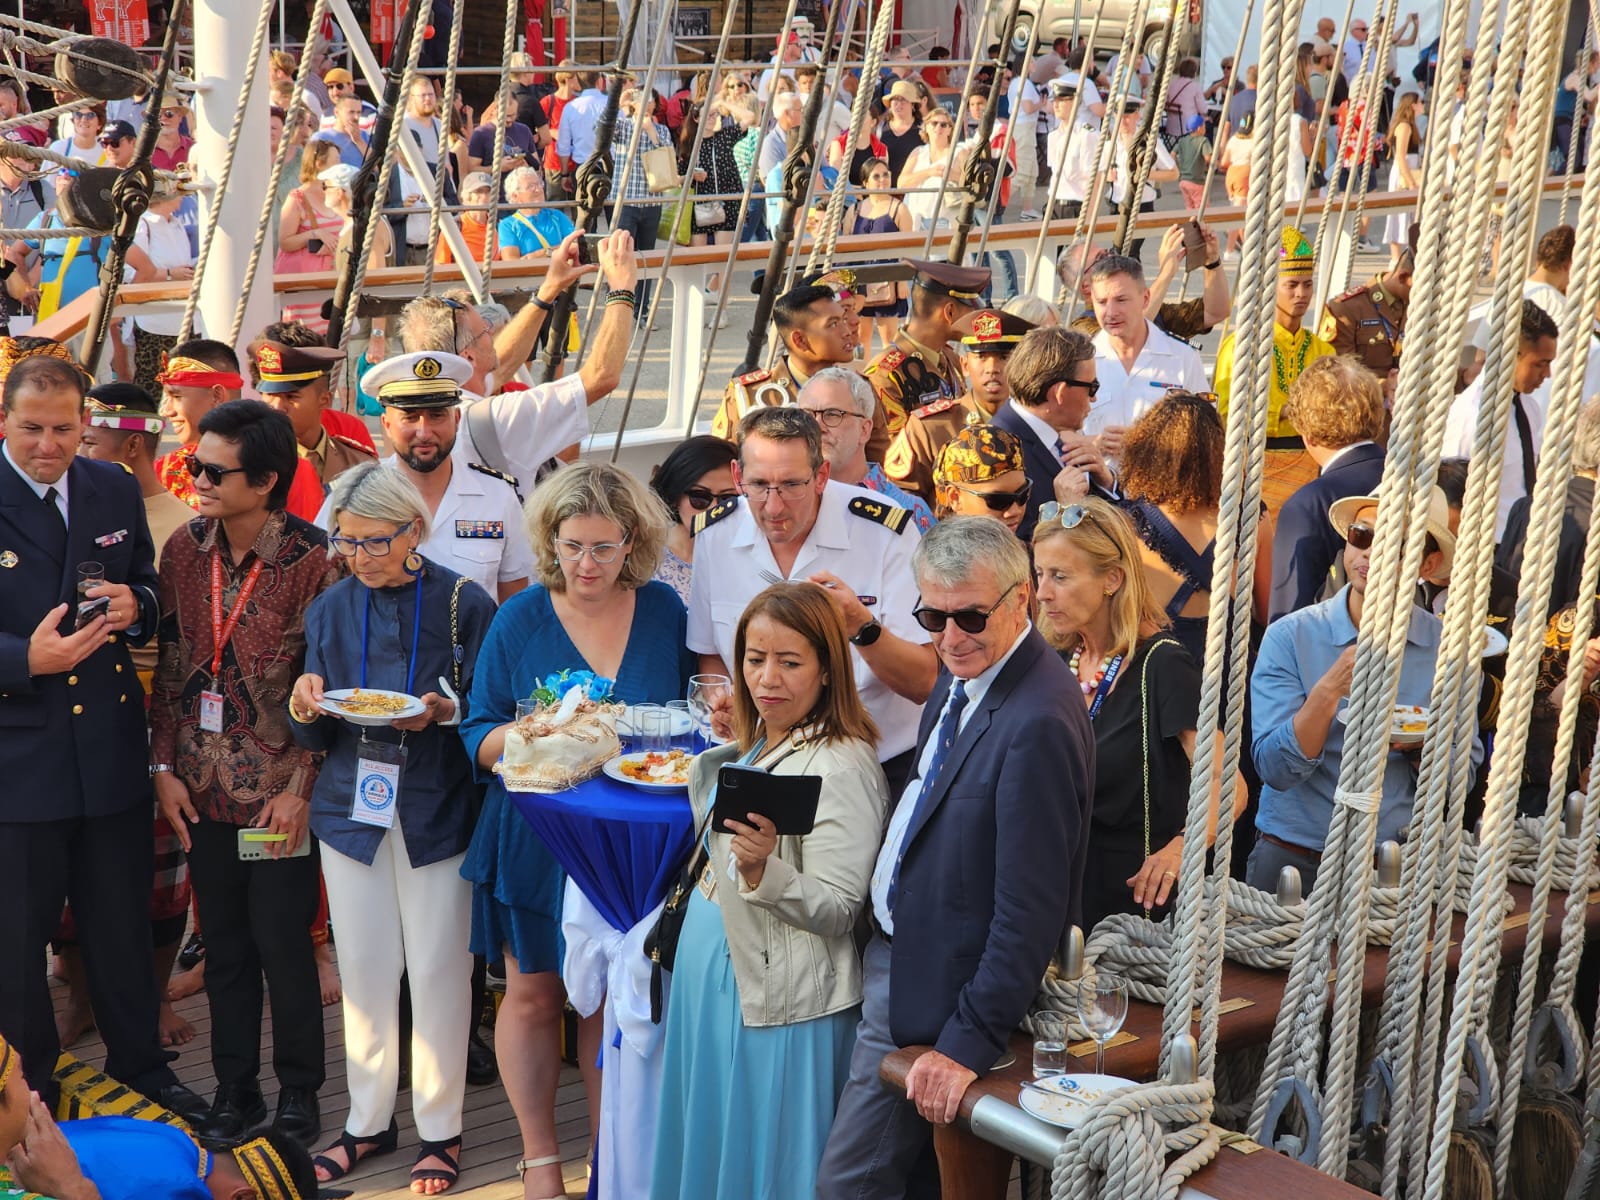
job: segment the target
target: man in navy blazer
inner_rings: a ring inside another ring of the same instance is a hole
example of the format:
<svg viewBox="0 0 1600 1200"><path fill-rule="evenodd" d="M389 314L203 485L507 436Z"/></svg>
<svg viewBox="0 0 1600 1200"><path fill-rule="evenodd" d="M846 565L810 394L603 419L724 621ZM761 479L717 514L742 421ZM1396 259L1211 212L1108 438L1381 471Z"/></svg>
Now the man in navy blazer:
<svg viewBox="0 0 1600 1200"><path fill-rule="evenodd" d="M143 691L127 648L154 635L158 623L157 576L139 483L116 465L75 457L82 423L84 379L77 367L61 358L39 356L22 360L4 380L0 478L0 780L0 860L14 889L0 908L0 1033L20 1047L29 1086L51 1101L56 1093L51 1077L60 1050L45 972L45 951L67 899L71 899L97 1023L107 1044L106 1073L189 1118L205 1115L205 1104L178 1083L160 1043L149 911L153 872L153 809ZM93 561L104 566L104 582L78 596L78 565ZM106 611L77 629L77 605L83 600L107 600Z"/></svg>
<svg viewBox="0 0 1600 1200"><path fill-rule="evenodd" d="M1081 432L1098 388L1093 342L1081 334L1058 326L1031 330L1021 339L1006 366L1011 399L997 410L990 423L1018 437L1023 446L1025 475L1033 488L1016 536L1030 543L1040 504L1052 499L1069 502L1092 492L1108 500L1118 499L1116 479L1095 439Z"/></svg>
<svg viewBox="0 0 1600 1200"><path fill-rule="evenodd" d="M1376 494L1384 468L1385 452L1376 440L1383 435L1386 418L1381 381L1354 357L1334 356L1320 359L1308 366L1291 385L1282 413L1300 435L1310 456L1318 463L1320 474L1290 495L1277 515L1273 543L1270 621L1319 601L1345 545L1343 537L1331 527L1328 515L1333 503L1344 496Z"/></svg>
<svg viewBox="0 0 1600 1200"><path fill-rule="evenodd" d="M968 1085L992 1068L1032 1001L1063 930L1078 919L1094 769L1094 741L1080 690L1068 669L1029 621L1027 605L1028 552L1001 523L989 517L953 517L941 522L924 538L913 561L922 597L917 619L931 632L944 668L920 724L916 771L899 798L871 882L871 913L876 931L866 947L863 1010L850 1070L818 1175L818 1200L902 1197L937 1124L952 1122ZM906 1099L883 1089L878 1072L885 1054L907 1045L930 1045L909 1070Z"/></svg>

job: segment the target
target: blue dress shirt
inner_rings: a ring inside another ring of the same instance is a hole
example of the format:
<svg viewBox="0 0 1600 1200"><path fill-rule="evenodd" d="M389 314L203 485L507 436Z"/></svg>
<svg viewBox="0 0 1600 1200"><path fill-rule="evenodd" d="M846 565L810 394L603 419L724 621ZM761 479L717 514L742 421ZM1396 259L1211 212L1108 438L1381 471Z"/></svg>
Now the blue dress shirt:
<svg viewBox="0 0 1600 1200"><path fill-rule="evenodd" d="M1287 614L1267 627L1251 680L1254 731L1251 755L1263 782L1256 829L1292 844L1321 851L1328 835L1341 766L1346 723L1335 717L1320 756L1311 759L1303 754L1292 723L1314 685L1358 635L1348 611L1348 585L1327 601ZM1420 608L1412 608L1396 704L1428 706L1443 628L1438 618ZM1400 830L1411 821L1417 775L1407 755L1391 751L1383 775L1377 841L1398 840ZM1482 743L1475 738L1471 755L1474 771L1483 758Z"/></svg>

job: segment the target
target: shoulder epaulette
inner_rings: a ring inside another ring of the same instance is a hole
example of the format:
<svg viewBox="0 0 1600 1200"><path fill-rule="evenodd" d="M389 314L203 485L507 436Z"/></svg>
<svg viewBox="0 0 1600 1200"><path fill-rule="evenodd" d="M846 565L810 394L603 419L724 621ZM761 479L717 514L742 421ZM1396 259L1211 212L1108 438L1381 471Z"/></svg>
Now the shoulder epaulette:
<svg viewBox="0 0 1600 1200"><path fill-rule="evenodd" d="M507 483L514 489L518 489L519 485L518 480L513 476L507 473L478 462L469 460L468 465L470 469L484 475L498 479Z"/></svg>
<svg viewBox="0 0 1600 1200"><path fill-rule="evenodd" d="M858 496L850 501L847 507L850 513L882 525L898 535L903 531L911 517L910 511L884 501L880 501Z"/></svg>
<svg viewBox="0 0 1600 1200"><path fill-rule="evenodd" d="M739 497L735 496L725 499L695 517L692 527L692 534L697 535L712 525L737 511L739 504Z"/></svg>
<svg viewBox="0 0 1600 1200"><path fill-rule="evenodd" d="M890 369L897 367L906 361L907 355L898 346L890 346L882 355L878 364Z"/></svg>
<svg viewBox="0 0 1600 1200"><path fill-rule="evenodd" d="M765 370L759 370L737 377L736 382L741 385L749 385L763 382L772 378L772 372Z"/></svg>
<svg viewBox="0 0 1600 1200"><path fill-rule="evenodd" d="M373 450L361 442L346 435L334 432L328 435L334 440L349 448L357 451L366 456L375 458L376 454Z"/></svg>
<svg viewBox="0 0 1600 1200"><path fill-rule="evenodd" d="M1364 286L1351 289L1340 295L1333 298L1329 303L1337 303L1350 299L1368 289Z"/></svg>
<svg viewBox="0 0 1600 1200"><path fill-rule="evenodd" d="M913 418L926 417L947 411L959 404L959 398L947 397L942 399L915 411L909 415Z"/></svg>

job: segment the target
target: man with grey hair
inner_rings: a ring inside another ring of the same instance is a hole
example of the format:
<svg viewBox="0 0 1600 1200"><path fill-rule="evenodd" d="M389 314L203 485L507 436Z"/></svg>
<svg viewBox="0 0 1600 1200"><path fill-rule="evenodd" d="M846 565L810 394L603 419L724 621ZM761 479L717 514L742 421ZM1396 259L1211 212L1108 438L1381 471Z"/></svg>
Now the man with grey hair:
<svg viewBox="0 0 1600 1200"><path fill-rule="evenodd" d="M586 358L576 374L521 390L503 390L527 358L559 294L593 268L578 261L578 234L561 241L533 298L497 333L493 333L463 289L413 300L400 312L398 332L404 352L459 353L474 369L463 390L466 406L461 423L463 449L468 461L531 487L542 464L579 443L588 433L586 408L610 393L620 380L633 330L633 304L608 303ZM632 292L639 274L632 236L619 230L597 244L599 267L613 295Z"/></svg>
<svg viewBox="0 0 1600 1200"><path fill-rule="evenodd" d="M908 512L870 491L834 481L823 449L823 430L812 415L796 408L760 406L740 420L734 479L742 495L715 505L694 520L695 566L688 608L687 646L700 656L702 672L729 675L739 618L752 598L776 580L810 580L827 588L852 644L851 659L860 696L881 731L878 752L892 787L908 771L921 707L934 684L937 662L926 633L910 617L917 598L910 559L921 538Z"/></svg>
<svg viewBox="0 0 1600 1200"><path fill-rule="evenodd" d="M871 880L870 912L875 932L865 949L863 1007L850 1069L818 1175L818 1200L903 1197L932 1140L932 1125L952 1122L967 1088L994 1065L1030 1004L1060 936L1079 916L1095 758L1093 734L1076 679L1028 619L1028 551L1002 523L986 517L956 516L940 522L923 540L912 562L921 596L914 616L931 635L943 669L919 725L915 770L900 796ZM908 1072L904 1099L882 1087L878 1071L885 1055L910 1045L930 1045Z"/></svg>
<svg viewBox="0 0 1600 1200"><path fill-rule="evenodd" d="M1590 394L1580 409L1572 449L1572 475L1566 488L1554 575L1548 603L1548 616L1579 600L1584 552L1591 522L1600 456L1600 396ZM1521 577L1529 521L1531 497L1525 495L1514 501L1507 518L1505 531L1496 549L1496 566L1512 580Z"/></svg>
<svg viewBox="0 0 1600 1200"><path fill-rule="evenodd" d="M802 123L804 101L797 92L780 92L772 101L774 124L762 140L759 156L760 178L764 180L774 168L784 161L788 150L788 137L791 131L798 130Z"/></svg>
<svg viewBox="0 0 1600 1200"><path fill-rule="evenodd" d="M863 376L845 366L830 366L815 373L800 390L794 404L813 415L821 428L823 447L833 481L863 488L880 493L892 503L911 511L919 531L926 533L933 523L933 514L925 501L902 490L887 477L882 464L869 462L866 455L876 404L875 394Z"/></svg>

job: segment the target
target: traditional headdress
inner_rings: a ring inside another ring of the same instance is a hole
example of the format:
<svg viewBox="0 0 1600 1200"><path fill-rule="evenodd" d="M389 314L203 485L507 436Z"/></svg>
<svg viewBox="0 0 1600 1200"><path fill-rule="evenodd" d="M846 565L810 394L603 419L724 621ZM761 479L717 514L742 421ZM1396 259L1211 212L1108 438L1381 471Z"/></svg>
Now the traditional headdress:
<svg viewBox="0 0 1600 1200"><path fill-rule="evenodd" d="M1281 234L1280 257L1280 276L1309 275L1315 271L1315 257L1312 245L1300 230L1292 226L1285 226Z"/></svg>
<svg viewBox="0 0 1600 1200"><path fill-rule="evenodd" d="M311 1200L300 1196L294 1186L290 1172L279 1155L265 1137L258 1137L233 1149L232 1154L239 1169L261 1200Z"/></svg>
<svg viewBox="0 0 1600 1200"><path fill-rule="evenodd" d="M225 388L243 388L243 377L236 372L218 370L207 363L187 356L177 356L167 359L162 371L156 376L156 381L164 385L195 387L221 386Z"/></svg>
<svg viewBox="0 0 1600 1200"><path fill-rule="evenodd" d="M55 358L83 370L65 345L52 339L33 336L7 337L0 337L0 382L4 381L19 363L29 358L40 356Z"/></svg>
<svg viewBox="0 0 1600 1200"><path fill-rule="evenodd" d="M1024 471L1022 442L1010 432L993 425L984 424L965 427L943 448L934 471L936 500L941 511L954 509L958 486L987 483L1007 473Z"/></svg>

